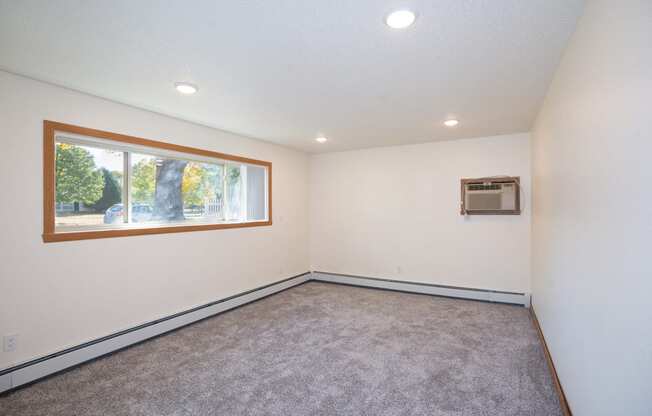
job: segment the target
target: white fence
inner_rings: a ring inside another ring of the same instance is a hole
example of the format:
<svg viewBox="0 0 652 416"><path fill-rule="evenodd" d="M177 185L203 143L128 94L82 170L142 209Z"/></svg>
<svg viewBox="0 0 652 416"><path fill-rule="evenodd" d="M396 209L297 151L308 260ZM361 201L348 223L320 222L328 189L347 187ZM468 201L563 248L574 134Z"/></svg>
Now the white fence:
<svg viewBox="0 0 652 416"><path fill-rule="evenodd" d="M57 213L70 213L75 212L75 203L67 203L57 202L55 205L55 209ZM78 212L89 212L93 211L91 208L87 207L82 203L80 201L78 209Z"/></svg>
<svg viewBox="0 0 652 416"><path fill-rule="evenodd" d="M215 198L212 199L206 198L204 202L204 209L203 216L217 217L219 218L223 217L223 200Z"/></svg>

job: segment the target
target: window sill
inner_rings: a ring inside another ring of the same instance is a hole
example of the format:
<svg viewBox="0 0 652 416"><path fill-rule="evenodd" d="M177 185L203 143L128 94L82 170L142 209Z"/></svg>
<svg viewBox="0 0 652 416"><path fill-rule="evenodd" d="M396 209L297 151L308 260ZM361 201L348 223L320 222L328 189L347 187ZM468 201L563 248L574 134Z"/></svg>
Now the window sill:
<svg viewBox="0 0 652 416"><path fill-rule="evenodd" d="M42 235L44 243L93 239L147 235L186 232L216 230L221 229L244 228L263 226L272 226L272 220L266 220L264 221L241 222L235 223L217 223L209 224L187 225L162 226L143 228L130 228L103 230L95 230L48 233Z"/></svg>

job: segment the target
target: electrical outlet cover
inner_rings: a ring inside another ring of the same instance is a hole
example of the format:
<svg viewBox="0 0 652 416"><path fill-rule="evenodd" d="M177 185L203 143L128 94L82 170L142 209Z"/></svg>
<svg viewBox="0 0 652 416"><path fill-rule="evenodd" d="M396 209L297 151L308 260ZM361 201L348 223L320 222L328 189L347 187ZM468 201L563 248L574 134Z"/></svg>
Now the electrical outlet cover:
<svg viewBox="0 0 652 416"><path fill-rule="evenodd" d="M12 352L16 350L17 345L17 341L18 335L16 334L8 334L10 335L5 335L3 338L3 351L6 352Z"/></svg>

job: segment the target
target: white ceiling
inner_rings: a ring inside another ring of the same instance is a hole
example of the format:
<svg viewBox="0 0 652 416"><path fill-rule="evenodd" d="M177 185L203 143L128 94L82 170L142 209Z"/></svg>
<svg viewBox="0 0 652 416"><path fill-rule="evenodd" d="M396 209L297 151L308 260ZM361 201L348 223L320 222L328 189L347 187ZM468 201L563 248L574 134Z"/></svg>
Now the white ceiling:
<svg viewBox="0 0 652 416"><path fill-rule="evenodd" d="M165 114L311 152L330 151L483 136L529 131L563 50L583 7L583 0L229 0L162 1L158 0L30 1L0 0L0 68ZM401 32L384 25L384 15L397 8L410 8L419 14L414 26ZM191 81L200 87L195 96L182 96L173 89L174 81ZM455 130L441 126L447 117L458 117L461 123ZM331 140L322 146L313 140L322 133Z"/></svg>

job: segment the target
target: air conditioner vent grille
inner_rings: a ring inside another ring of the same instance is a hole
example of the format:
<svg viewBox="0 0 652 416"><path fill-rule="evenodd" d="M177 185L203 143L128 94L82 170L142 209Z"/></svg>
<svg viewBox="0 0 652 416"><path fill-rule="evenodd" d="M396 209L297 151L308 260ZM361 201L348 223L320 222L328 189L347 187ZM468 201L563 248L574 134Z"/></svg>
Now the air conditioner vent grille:
<svg viewBox="0 0 652 416"><path fill-rule="evenodd" d="M491 177L493 178L462 179L461 186L461 215L484 214L501 214L516 215L520 214L520 179L517 177Z"/></svg>
<svg viewBox="0 0 652 416"><path fill-rule="evenodd" d="M502 199L500 194L496 193L480 193L476 194L468 194L468 205L474 210L498 210L502 209Z"/></svg>
<svg viewBox="0 0 652 416"><path fill-rule="evenodd" d="M501 188L501 184L472 184L468 185L468 190L474 191L481 190L500 190Z"/></svg>

